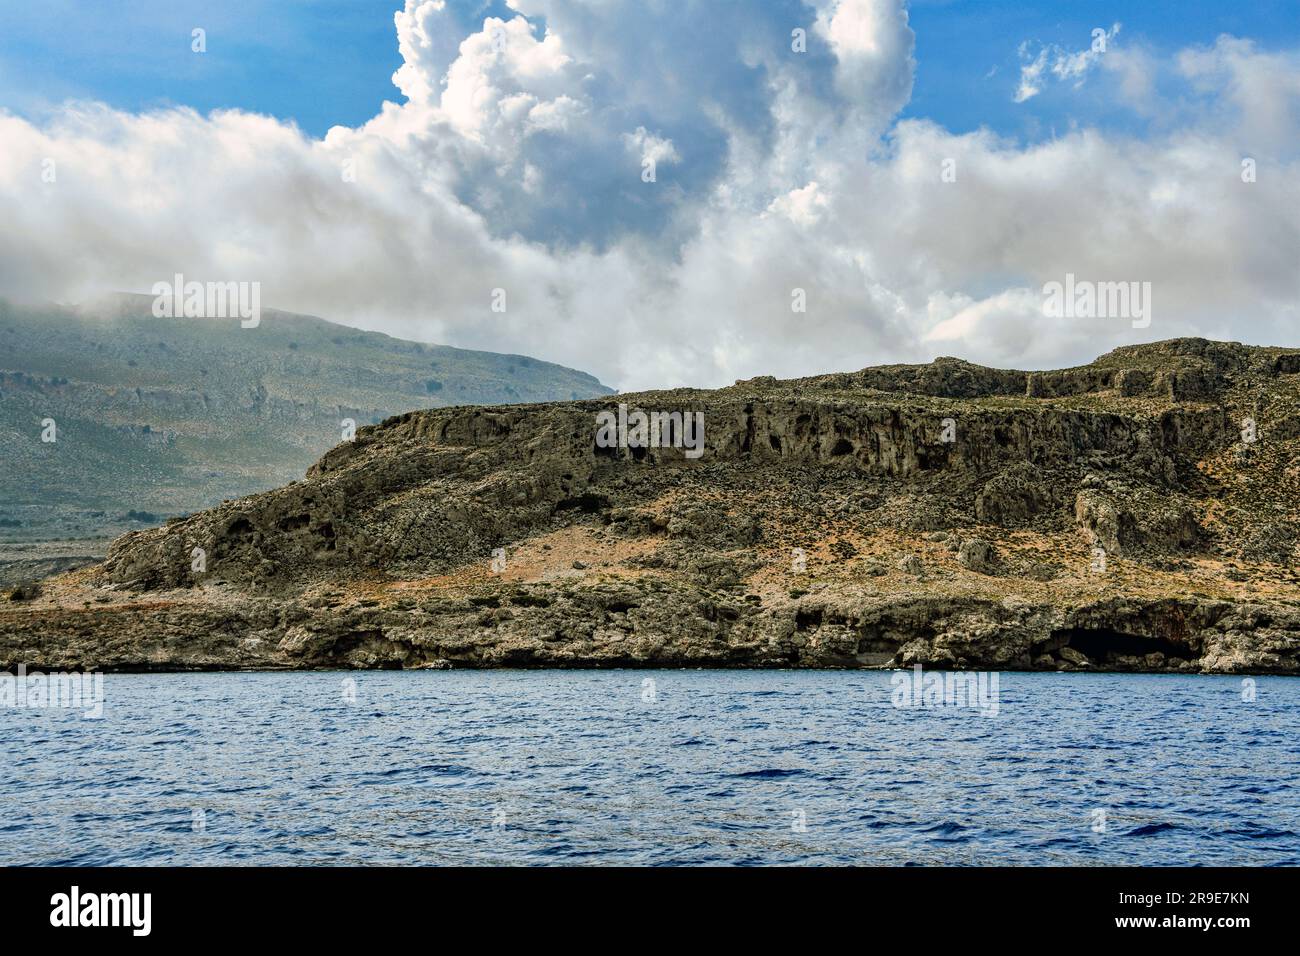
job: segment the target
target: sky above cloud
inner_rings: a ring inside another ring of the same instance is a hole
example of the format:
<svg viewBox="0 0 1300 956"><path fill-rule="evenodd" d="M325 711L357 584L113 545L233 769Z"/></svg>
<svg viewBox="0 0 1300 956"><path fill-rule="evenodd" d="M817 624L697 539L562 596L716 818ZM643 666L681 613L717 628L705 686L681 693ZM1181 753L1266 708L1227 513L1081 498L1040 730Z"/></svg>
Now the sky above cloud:
<svg viewBox="0 0 1300 956"><path fill-rule="evenodd" d="M0 16L0 176L0 296L77 302L109 289L142 291L180 271L192 279L261 281L263 303L419 340L529 354L585 369L622 388L719 385L757 374L795 375L952 355L1001 366L1044 367L1081 363L1118 344L1189 335L1295 345L1300 323L1300 43L1293 13L1263 2L1254 18L1188 2L1175 22L1158 2L1080 13L1071 4L1026 20L999 1L795 0L720 4L703 0L443 0L230 2L216 20L185 3L135 5L97 41L69 35L59 75L42 73L41 44L59 35L59 2ZM1041 287L1070 273L1084 279L1152 283L1152 323L1142 330L1121 319L1047 318ZM190 52L191 28L206 28L208 53ZM493 290L505 289L507 311L492 312ZM795 289L806 296L806 312L791 310ZM1243 182L1243 160L1253 160L1255 182Z"/></svg>

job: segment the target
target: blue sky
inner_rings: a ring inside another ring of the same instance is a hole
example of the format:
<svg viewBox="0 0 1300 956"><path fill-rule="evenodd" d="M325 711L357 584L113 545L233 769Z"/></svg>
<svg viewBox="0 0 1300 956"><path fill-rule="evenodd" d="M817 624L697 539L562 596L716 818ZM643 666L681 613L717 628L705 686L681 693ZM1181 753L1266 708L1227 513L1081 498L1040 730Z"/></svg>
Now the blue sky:
<svg viewBox="0 0 1300 956"><path fill-rule="evenodd" d="M217 3L188 0L108 0L90 4L73 0L42 0L38 3L7 3L0 7L0 106L22 113L32 113L70 98L95 99L124 110L140 111L161 106L184 105L203 111L235 107L296 121L307 131L319 136L334 124L358 124L373 115L384 98L395 98L390 76L400 64L392 18L396 5L392 0L229 0ZM192 56L190 34L195 27L204 27L211 38L206 56Z"/></svg>
<svg viewBox="0 0 1300 956"><path fill-rule="evenodd" d="M0 297L79 303L110 289L144 292L173 274L261 283L264 304L421 341L528 354L591 371L616 387L712 386L759 374L793 376L949 355L1008 368L1079 365L1116 346L1186 335L1295 346L1300 313L1300 5L1297 0L1092 2L1079 0L569 0L135 0L44 0L0 6ZM1154 305L1149 324L1069 320L1046 313L1042 290L1070 274L1089 282L1150 282ZM207 53L190 52L192 28L207 29ZM792 28L807 29L807 50L791 49ZM509 294L506 312L489 309L497 289Z"/></svg>
<svg viewBox="0 0 1300 956"><path fill-rule="evenodd" d="M1168 53L1191 45L1209 45L1222 33L1254 38L1263 48L1291 48L1300 40L1300 4L1294 0L1252 0L1246 4L1222 0L1140 0L1136 3L1087 0L915 0L909 4L911 26L916 33L917 74L913 98L903 116L932 118L954 132L967 132L983 125L1002 134L1033 139L1043 137L1071 122L1130 128L1136 125L1133 114L1104 100L1071 96L1068 90L1057 90L1020 105L1012 101L1021 43L1056 44L1071 50L1086 47L1092 29L1122 23L1119 45L1140 45Z"/></svg>
<svg viewBox="0 0 1300 956"><path fill-rule="evenodd" d="M179 104L199 109L240 108L295 122L306 132L319 138L333 125L355 126L374 116L383 100L401 100L390 78L401 63L392 21L398 0L205 0L45 0L0 5L0 107L30 116L70 98L90 98L132 112ZM1250 4L1215 0L1143 0L1134 3L1075 0L914 0L907 6L916 39L917 70L913 95L902 116L931 118L956 133L985 126L1003 135L1037 139L1073 122L1122 127L1135 125L1134 114L1106 103L1053 91L1024 104L1012 103L1022 42L1084 48L1093 27L1123 23L1120 44L1142 43L1160 51L1213 42L1221 32L1253 38L1265 49L1300 45L1300 5L1294 0L1251 0ZM490 15L513 16L503 2L452 0L460 21L468 26ZM210 50L203 58L190 54L190 32L196 25L208 29Z"/></svg>

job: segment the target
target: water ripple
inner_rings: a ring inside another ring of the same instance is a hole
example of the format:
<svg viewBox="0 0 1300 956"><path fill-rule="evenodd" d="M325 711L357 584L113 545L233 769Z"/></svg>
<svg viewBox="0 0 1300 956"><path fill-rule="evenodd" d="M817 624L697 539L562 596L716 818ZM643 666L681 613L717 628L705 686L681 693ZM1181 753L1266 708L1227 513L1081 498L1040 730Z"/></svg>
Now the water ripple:
<svg viewBox="0 0 1300 956"><path fill-rule="evenodd" d="M377 673L107 675L104 719L57 711L0 709L0 864L146 864L783 864L984 865L997 864L1181 864L1293 865L1300 857L1300 748L1292 729L1300 704L1300 679L1258 677L1256 699L1245 703L1238 678L1158 675L1003 674L997 716L964 709L895 709L887 672L433 672ZM356 682L354 704L340 693L345 677ZM642 698L648 675L657 692Z"/></svg>

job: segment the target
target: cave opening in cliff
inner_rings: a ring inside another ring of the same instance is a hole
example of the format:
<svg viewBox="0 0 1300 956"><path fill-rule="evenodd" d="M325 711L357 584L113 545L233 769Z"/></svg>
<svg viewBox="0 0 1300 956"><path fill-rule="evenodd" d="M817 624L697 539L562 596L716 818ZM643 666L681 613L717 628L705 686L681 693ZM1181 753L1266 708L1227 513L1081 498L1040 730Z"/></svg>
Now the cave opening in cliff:
<svg viewBox="0 0 1300 956"><path fill-rule="evenodd" d="M1052 632L1051 639L1045 649L1050 651L1059 649L1067 646L1081 653L1094 662L1102 663L1123 657L1134 657L1141 658L1153 653L1161 653L1167 658L1184 661L1192 659L1192 651L1187 645L1167 639L1130 633L1108 628L1069 628Z"/></svg>

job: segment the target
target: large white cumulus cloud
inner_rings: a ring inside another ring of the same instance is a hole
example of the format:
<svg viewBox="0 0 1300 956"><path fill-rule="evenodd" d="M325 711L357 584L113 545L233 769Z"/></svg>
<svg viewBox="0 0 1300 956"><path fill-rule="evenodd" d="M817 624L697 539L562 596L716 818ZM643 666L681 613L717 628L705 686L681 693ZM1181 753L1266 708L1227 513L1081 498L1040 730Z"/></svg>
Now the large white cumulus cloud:
<svg viewBox="0 0 1300 956"><path fill-rule="evenodd" d="M1153 121L1142 138L1080 129L1028 146L982 131L958 136L926 120L896 121L913 87L913 35L900 0L784 0L748 5L679 0L510 0L510 15L471 20L455 0L408 0L395 19L403 65L393 78L405 102L386 104L369 123L312 140L287 123L245 113L172 110L135 115L92 104L69 104L39 122L0 114L0 295L77 301L110 289L143 290L178 271L191 278L260 280L264 302L406 337L531 354L586 369L623 388L717 384L756 374L792 375L952 354L990 363L1039 367L1082 361L1117 344L1187 334L1295 344L1300 326L1300 67L1296 57L1226 37L1163 61L1138 48L1105 53L1089 84ZM1039 289L1069 272L1098 281L1151 281L1154 320L1140 331L1121 320L1045 319ZM791 51L792 29L806 30L807 53ZM507 312L491 311L493 289L506 290ZM1242 182L1242 159L1254 159L1257 182ZM1171 78L1182 86L1176 101L1159 101ZM791 311L794 289L806 295L807 312ZM643 179L646 159L655 159L654 182Z"/></svg>

